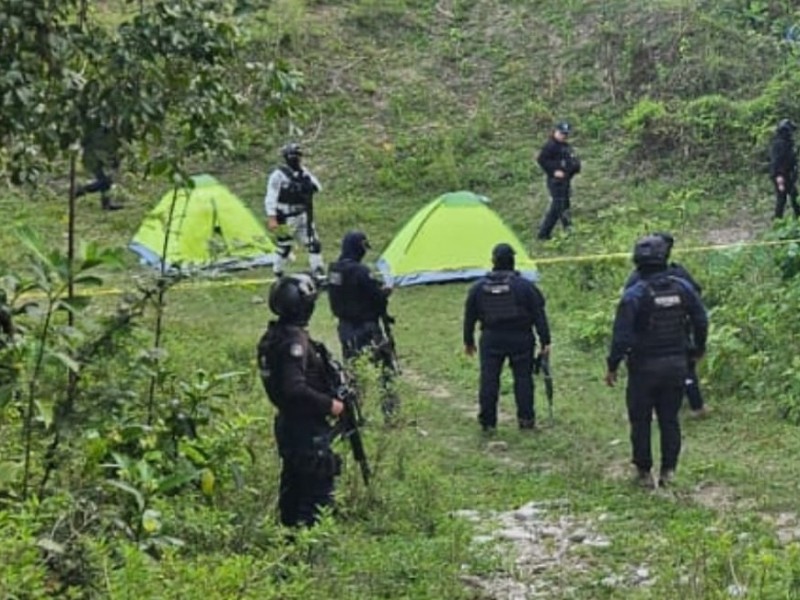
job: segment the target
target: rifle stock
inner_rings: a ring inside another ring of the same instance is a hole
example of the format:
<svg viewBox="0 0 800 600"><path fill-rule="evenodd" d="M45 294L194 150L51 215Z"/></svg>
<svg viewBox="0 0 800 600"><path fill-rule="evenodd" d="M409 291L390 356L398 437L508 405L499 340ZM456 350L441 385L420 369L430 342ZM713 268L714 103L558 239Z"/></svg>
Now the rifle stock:
<svg viewBox="0 0 800 600"><path fill-rule="evenodd" d="M554 394L553 383L549 360L549 356L545 355L539 354L534 361L534 372L537 373L541 372L543 376L545 385L545 391L548 403L548 415L551 423L554 421L553 398Z"/></svg>
<svg viewBox="0 0 800 600"><path fill-rule="evenodd" d="M357 394L354 389L348 386L343 386L339 391L338 397L344 402L345 408L334 428L335 434L347 439L350 445L354 460L358 462L364 484L369 486L371 472L361 436L360 427L364 422Z"/></svg>
<svg viewBox="0 0 800 600"><path fill-rule="evenodd" d="M387 345L386 349L389 366L394 373L400 374L401 370L396 350L396 345L392 330L395 319L386 312L381 315L380 319Z"/></svg>

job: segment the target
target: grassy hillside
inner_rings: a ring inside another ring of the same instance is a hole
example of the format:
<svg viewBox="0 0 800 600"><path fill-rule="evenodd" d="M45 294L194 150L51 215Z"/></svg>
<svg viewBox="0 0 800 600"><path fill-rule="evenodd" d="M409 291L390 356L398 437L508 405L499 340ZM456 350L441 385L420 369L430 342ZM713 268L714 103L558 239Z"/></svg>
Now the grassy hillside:
<svg viewBox="0 0 800 600"><path fill-rule="evenodd" d="M379 249L417 209L442 192L464 188L483 193L538 258L554 336L555 421L548 424L541 385L536 390L542 432L528 436L514 428L510 378L504 376L499 435L485 440L476 423L477 364L461 353L460 326L465 284L398 289L392 299L403 371L401 420L392 428L382 427L372 383L366 396L367 447L377 475L371 489L364 489L348 459L335 516L289 543L275 521L278 463L271 431L272 412L258 381L253 348L269 317L264 301L266 284L218 280L184 283L167 292L163 362L153 360L151 305L134 327L102 346L101 358L82 371L76 418L55 451L49 451L48 410L64 392L64 367L48 363L33 452L35 499L19 501L22 413L19 397L2 405L0 433L0 597L150 598L793 598L799 595L798 453L795 315L799 307L797 231L790 223L771 228L771 190L762 169L767 139L778 117L800 117L792 97L798 81L796 48L782 37L798 16L787 2L597 2L368 0L329 2L277 0L252 3L240 16L247 60L285 60L304 73L302 133L289 133L289 123L267 123L256 101L238 132L234 157L195 166L221 178L260 215L265 178L284 140L298 138L307 149L306 162L324 184L317 210L326 258L333 259L342 233L362 227ZM701 380L714 415L706 421L684 420L685 446L676 487L650 494L629 486L629 445L622 386L610 391L601 382L614 305L630 264L627 258L584 257L629 251L635 236L660 228L677 234L677 257L703 283L714 326ZM542 244L530 241L548 200L534 157L555 119L570 119L584 168L575 185L575 234ZM49 187L3 191L0 235L9 269L26 273L26 250L15 235L23 224L37 231L47 248L62 247L66 211L63 179L56 176ZM164 191L163 183L127 171L118 188L128 207L114 214L101 213L91 198L80 201L79 238L120 249ZM66 349L90 338L120 299L114 294L96 296L74 331L55 320ZM107 284L129 290L149 279L125 252L120 263L102 269ZM334 325L323 297L310 328L336 349ZM198 420L196 440L176 434L176 405ZM781 244L692 253L689 247L743 240ZM131 5L106 1L98 9L111 22ZM153 370L158 378L154 421L145 419ZM19 321L37 332L40 315L33 310ZM209 386L207 377L233 372L239 374ZM190 465L194 477L176 483Z"/></svg>

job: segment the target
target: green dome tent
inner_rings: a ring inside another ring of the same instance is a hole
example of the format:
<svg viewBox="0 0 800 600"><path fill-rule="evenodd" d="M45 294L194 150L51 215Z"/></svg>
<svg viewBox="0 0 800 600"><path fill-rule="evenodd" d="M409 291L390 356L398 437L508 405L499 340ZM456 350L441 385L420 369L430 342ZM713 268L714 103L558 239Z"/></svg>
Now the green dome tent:
<svg viewBox="0 0 800 600"><path fill-rule="evenodd" d="M187 190L182 189L178 191L172 218L166 257L162 257L164 239L174 192L169 190L151 211L147 214L129 246L144 263L159 269L164 258L168 269L190 270L208 268L232 269L271 264L274 259L274 246L261 223L236 195L210 175L192 176L193 187Z"/></svg>
<svg viewBox="0 0 800 600"><path fill-rule="evenodd" d="M510 244L516 252L516 267L528 279L535 280L538 276L535 264L517 237L489 207L487 198L467 191L460 191L442 195L418 211L395 236L379 259L377 266L388 283L400 286L438 282L473 279L484 275L491 266L491 255L494 245L503 242Z"/></svg>

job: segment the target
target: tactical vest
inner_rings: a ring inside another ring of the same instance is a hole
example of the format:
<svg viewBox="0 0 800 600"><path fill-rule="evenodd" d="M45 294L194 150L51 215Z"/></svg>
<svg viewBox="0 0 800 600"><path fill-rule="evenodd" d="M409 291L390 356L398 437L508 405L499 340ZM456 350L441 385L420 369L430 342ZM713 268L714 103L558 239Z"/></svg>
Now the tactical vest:
<svg viewBox="0 0 800 600"><path fill-rule="evenodd" d="M380 310L370 305L369 298L365 298L358 288L356 282L356 274L361 265L354 260L340 260L330 264L328 272L327 287L331 311L338 319L358 323L375 320L379 317Z"/></svg>
<svg viewBox="0 0 800 600"><path fill-rule="evenodd" d="M509 272L493 272L487 276L480 289L478 297L478 307L480 318L484 327L490 328L501 323L519 320L527 316L519 304L513 291L511 284L514 274Z"/></svg>
<svg viewBox="0 0 800 600"><path fill-rule="evenodd" d="M647 297L636 354L643 357L652 358L686 354L688 350L687 321L688 313L685 289L676 278L667 276L644 282Z"/></svg>
<svg viewBox="0 0 800 600"><path fill-rule="evenodd" d="M279 168L289 181L281 186L278 199L279 203L290 205L302 205L307 206L311 204L313 196L316 191L316 187L308 174L302 171L296 172L284 165Z"/></svg>
<svg viewBox="0 0 800 600"><path fill-rule="evenodd" d="M279 391L276 385L276 375L279 371L280 367L280 361L279 352L280 346L283 341L283 330L274 321L270 323L268 328L260 340L257 349L257 358L260 376L263 386L271 403L279 409L282 408L282 399Z"/></svg>

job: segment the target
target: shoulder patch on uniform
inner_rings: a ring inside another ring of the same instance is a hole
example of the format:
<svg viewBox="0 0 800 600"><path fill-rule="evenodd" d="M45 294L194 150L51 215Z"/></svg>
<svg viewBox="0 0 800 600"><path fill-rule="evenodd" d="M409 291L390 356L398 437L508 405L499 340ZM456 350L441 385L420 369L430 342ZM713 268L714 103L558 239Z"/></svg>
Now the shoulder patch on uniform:
<svg viewBox="0 0 800 600"><path fill-rule="evenodd" d="M290 345L289 351L291 356L297 358L301 358L304 354L304 349L302 345L298 343L294 343Z"/></svg>

